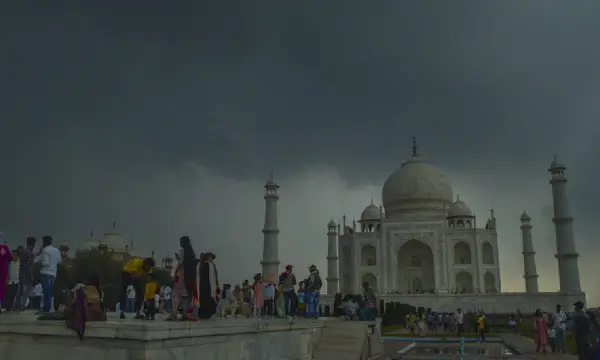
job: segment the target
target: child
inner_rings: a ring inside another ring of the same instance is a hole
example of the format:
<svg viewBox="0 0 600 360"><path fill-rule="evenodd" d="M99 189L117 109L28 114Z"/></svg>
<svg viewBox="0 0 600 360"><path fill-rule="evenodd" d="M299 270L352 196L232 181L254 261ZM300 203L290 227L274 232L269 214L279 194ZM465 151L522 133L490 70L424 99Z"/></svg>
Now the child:
<svg viewBox="0 0 600 360"><path fill-rule="evenodd" d="M344 311L344 316L346 320L353 320L356 318L356 314L359 307L358 303L354 301L353 297L349 296L348 297L342 304L342 307Z"/></svg>
<svg viewBox="0 0 600 360"><path fill-rule="evenodd" d="M298 315L303 316L305 313L305 298L306 294L305 293L304 282L300 282L298 293Z"/></svg>
<svg viewBox="0 0 600 360"><path fill-rule="evenodd" d="M483 314L478 314L477 317L477 341L480 342L485 342L485 337L484 333L485 331L485 318Z"/></svg>
<svg viewBox="0 0 600 360"><path fill-rule="evenodd" d="M145 287L144 296L144 310L146 318L147 319L155 320L156 308L155 300L155 296L157 292L158 286L156 282L152 273L148 274L148 280Z"/></svg>
<svg viewBox="0 0 600 360"><path fill-rule="evenodd" d="M274 284L269 283L264 285L263 293L264 305L263 311L263 315L275 315L274 309L275 303L275 292L276 290Z"/></svg>
<svg viewBox="0 0 600 360"><path fill-rule="evenodd" d="M556 331L554 327L554 321L550 320L548 324L548 328L547 333L548 339L551 349L552 353L556 353Z"/></svg>

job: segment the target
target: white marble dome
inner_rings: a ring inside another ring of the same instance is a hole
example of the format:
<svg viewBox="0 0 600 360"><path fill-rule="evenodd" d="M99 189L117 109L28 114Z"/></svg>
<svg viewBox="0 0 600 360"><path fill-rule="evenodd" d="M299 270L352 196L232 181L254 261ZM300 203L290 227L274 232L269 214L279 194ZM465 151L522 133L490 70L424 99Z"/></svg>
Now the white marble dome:
<svg viewBox="0 0 600 360"><path fill-rule="evenodd" d="M411 210L411 204L415 204L425 202L446 202L451 203L453 200L453 193L451 185L445 173L440 170L428 162L425 158L413 155L411 158L403 163L400 168L390 175L383 186L382 195L383 204L387 215L392 215L395 211L402 210Z"/></svg>
<svg viewBox="0 0 600 360"><path fill-rule="evenodd" d="M115 225L113 223L113 228L106 232L103 236L100 242L107 247L108 251L111 251L124 253L128 251L128 243L126 238L117 230Z"/></svg>
<svg viewBox="0 0 600 360"><path fill-rule="evenodd" d="M361 221L375 220L379 220L380 219L380 215L381 213L379 208L373 204L368 205L363 211L361 215Z"/></svg>
<svg viewBox="0 0 600 360"><path fill-rule="evenodd" d="M468 205L464 202L458 198L457 199L457 200L450 205L448 209L448 217L472 217L472 212Z"/></svg>
<svg viewBox="0 0 600 360"><path fill-rule="evenodd" d="M80 243L77 249L77 251L88 251L98 249L100 242L92 236L89 237L89 238Z"/></svg>

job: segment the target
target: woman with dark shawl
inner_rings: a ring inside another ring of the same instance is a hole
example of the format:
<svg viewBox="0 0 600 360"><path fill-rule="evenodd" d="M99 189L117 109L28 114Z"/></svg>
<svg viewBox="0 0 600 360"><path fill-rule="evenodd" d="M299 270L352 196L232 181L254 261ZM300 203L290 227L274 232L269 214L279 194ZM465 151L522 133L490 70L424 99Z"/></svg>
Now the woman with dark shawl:
<svg viewBox="0 0 600 360"><path fill-rule="evenodd" d="M197 270L197 261L196 255L192 247L190 238L187 235L180 238L181 254L181 267L183 271L183 283L186 289L187 295L183 303L184 315L193 306L192 298L198 277Z"/></svg>
<svg viewBox="0 0 600 360"><path fill-rule="evenodd" d="M199 317L202 319L208 319L216 313L217 303L217 298L218 277L216 267L213 261L216 256L212 253L206 253L201 260L199 274L200 272L199 295Z"/></svg>

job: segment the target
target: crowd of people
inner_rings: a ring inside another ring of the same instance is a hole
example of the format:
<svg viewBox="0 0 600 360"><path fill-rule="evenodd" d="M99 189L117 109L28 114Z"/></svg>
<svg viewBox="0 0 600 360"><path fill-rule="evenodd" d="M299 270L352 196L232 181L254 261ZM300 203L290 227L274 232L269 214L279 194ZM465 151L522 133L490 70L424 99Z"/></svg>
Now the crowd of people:
<svg viewBox="0 0 600 360"><path fill-rule="evenodd" d="M53 305L54 284L61 259L60 251L52 245L53 240L51 236L43 236L41 249L36 250L36 238L32 237L27 238L25 247L21 246L11 252L6 244L0 244L0 309L10 310L19 312L29 308L39 310L39 313L48 313L52 311ZM36 263L40 265L39 278L34 278L33 270Z"/></svg>

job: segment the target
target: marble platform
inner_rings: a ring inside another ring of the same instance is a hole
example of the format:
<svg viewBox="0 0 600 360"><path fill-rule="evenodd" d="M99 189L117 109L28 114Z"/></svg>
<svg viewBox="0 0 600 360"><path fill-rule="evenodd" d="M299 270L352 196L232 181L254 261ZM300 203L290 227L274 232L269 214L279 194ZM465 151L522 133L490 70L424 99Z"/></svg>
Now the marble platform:
<svg viewBox="0 0 600 360"><path fill-rule="evenodd" d="M17 314L5 313L0 316L0 352L2 360L62 360L67 359L80 360L189 360L193 359L212 360L297 360L308 360L312 358L313 349L320 338L327 320L297 320L293 322L277 319L261 320L240 318L210 320L194 322L177 322L136 320L130 319L120 320L113 313L106 322L88 323L84 341L79 340L75 333L67 329L62 321L41 321L31 314Z"/></svg>

